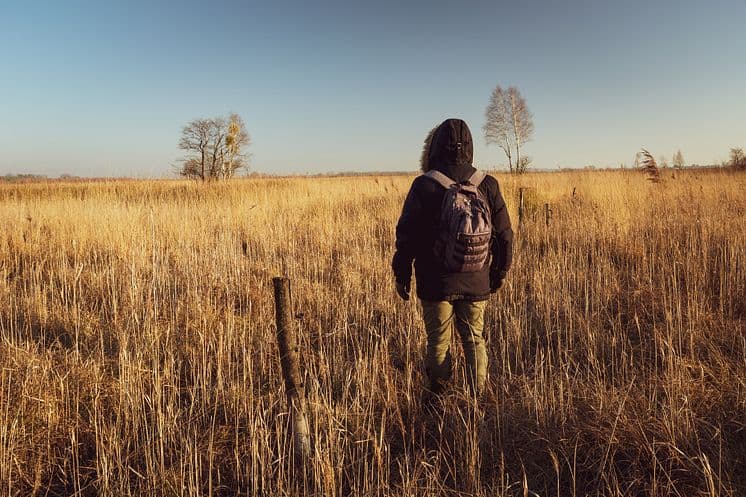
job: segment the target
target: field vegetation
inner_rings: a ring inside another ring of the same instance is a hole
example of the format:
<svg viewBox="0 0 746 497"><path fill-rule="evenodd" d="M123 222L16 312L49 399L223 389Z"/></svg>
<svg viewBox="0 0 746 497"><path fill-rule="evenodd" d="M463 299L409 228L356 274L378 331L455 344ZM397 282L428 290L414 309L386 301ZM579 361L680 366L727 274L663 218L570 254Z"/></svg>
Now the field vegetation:
<svg viewBox="0 0 746 497"><path fill-rule="evenodd" d="M746 176L735 171L666 171L655 185L637 171L540 173L517 176L498 175L516 231L514 265L505 285L487 306L489 388L477 405L468 395L463 377L456 376L438 409L422 407L424 332L416 302L396 299L390 267L395 224L412 177L400 176L229 180L223 182L155 181L0 184L0 495L259 495L696 496L743 496L746 488ZM314 454L304 472L294 465L288 440L288 417L276 346L271 278L280 274L291 278ZM526 219L517 227L517 189L525 187ZM543 204L550 204L552 219L546 224Z"/></svg>

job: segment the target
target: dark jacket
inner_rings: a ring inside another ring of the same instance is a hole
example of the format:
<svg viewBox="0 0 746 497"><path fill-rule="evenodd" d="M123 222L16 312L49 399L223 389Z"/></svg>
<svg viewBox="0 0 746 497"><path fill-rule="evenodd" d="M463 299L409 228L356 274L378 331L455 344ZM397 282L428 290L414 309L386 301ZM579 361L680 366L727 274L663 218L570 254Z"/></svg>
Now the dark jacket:
<svg viewBox="0 0 746 497"><path fill-rule="evenodd" d="M490 206L493 228L490 263L481 271L466 273L450 273L443 270L433 251L445 188L421 174L413 182L406 198L396 230L396 251L391 264L398 283L409 284L414 261L418 297L425 301L486 300L490 292L490 276L494 281L504 278L511 265L512 255L512 232L508 212L496 179L488 174L479 187ZM422 168L424 172L435 168L457 182L465 181L477 170L471 165L473 158L473 145L470 130L464 121L457 119L448 119L432 131L427 138L422 158Z"/></svg>

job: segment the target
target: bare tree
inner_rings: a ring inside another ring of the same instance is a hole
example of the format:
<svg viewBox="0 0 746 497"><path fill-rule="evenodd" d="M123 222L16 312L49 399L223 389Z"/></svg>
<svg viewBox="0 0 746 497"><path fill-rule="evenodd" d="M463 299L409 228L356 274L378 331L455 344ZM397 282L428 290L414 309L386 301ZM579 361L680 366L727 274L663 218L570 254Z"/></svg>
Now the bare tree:
<svg viewBox="0 0 746 497"><path fill-rule="evenodd" d="M220 172L222 168L223 157L225 153L225 138L227 134L227 123L225 118L221 117L210 119L211 123L211 131L209 147L211 152L208 159L209 169L209 177L213 179L220 178Z"/></svg>
<svg viewBox="0 0 746 497"><path fill-rule="evenodd" d="M520 174L526 172L531 165L532 161L531 157L524 155L525 156L520 156L516 163L515 167L515 171Z"/></svg>
<svg viewBox="0 0 746 497"><path fill-rule="evenodd" d="M746 169L746 156L744 152L743 148L730 148L730 158L729 165L737 169Z"/></svg>
<svg viewBox="0 0 746 497"><path fill-rule="evenodd" d="M675 168L680 169L684 167L685 163L683 155L680 149L674 154L674 155L672 160L674 169Z"/></svg>
<svg viewBox="0 0 746 497"><path fill-rule="evenodd" d="M197 119L192 121L182 129L182 136L179 142L179 148L185 151L186 155L180 160L181 166L178 171L182 176L191 178L208 179L224 179L232 177L236 171L248 167L248 155L243 152L243 148L250 144L250 138L246 130L244 122L238 114L232 114L227 117L218 117L210 119Z"/></svg>
<svg viewBox="0 0 746 497"><path fill-rule="evenodd" d="M503 150L506 155L510 172L524 172L530 164L530 159L521 157L521 147L531 139L534 129L532 116L524 99L517 88L511 86L506 91L497 85L492 93L485 114L486 121L483 127L486 144L496 144Z"/></svg>
<svg viewBox="0 0 746 497"><path fill-rule="evenodd" d="M186 151L188 155L182 159L182 167L179 174L188 177L206 179L206 161L208 154L208 145L210 140L211 130L211 125L210 120L204 119L196 119L182 128L182 136L179 142L179 148Z"/></svg>

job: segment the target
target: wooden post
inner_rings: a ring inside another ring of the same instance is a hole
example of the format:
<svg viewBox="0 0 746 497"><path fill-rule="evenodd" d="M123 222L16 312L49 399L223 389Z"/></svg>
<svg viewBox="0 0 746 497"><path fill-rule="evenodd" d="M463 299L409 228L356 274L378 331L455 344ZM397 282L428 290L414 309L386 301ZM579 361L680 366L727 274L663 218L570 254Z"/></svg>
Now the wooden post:
<svg viewBox="0 0 746 497"><path fill-rule="evenodd" d="M553 215L552 209L550 209L550 205L549 203L545 203L545 218L546 226L548 227L552 218L552 213Z"/></svg>
<svg viewBox="0 0 746 497"><path fill-rule="evenodd" d="M519 188L519 202L518 211L519 223L519 227L522 225L524 217L524 188Z"/></svg>
<svg viewBox="0 0 746 497"><path fill-rule="evenodd" d="M311 455L311 447L308 423L305 412L305 397L301 378L295 329L295 322L292 316L292 306L290 294L290 283L288 278L276 277L273 280L276 314L277 336L281 367L283 376L293 432L293 446L296 457L301 457L304 461Z"/></svg>

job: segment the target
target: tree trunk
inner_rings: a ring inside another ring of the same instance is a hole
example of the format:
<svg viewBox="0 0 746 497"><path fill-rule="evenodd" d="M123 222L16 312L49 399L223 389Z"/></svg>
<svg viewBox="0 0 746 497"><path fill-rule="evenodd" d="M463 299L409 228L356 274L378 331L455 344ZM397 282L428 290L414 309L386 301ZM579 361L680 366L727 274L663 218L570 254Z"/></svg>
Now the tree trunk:
<svg viewBox="0 0 746 497"><path fill-rule="evenodd" d="M511 152L511 148L510 144L506 138L505 143L505 145L501 147L505 153L507 158L508 158L509 168L509 172L512 173L513 171L513 165Z"/></svg>
<svg viewBox="0 0 746 497"><path fill-rule="evenodd" d="M203 145L201 148L201 179L204 183L205 179L205 150Z"/></svg>

